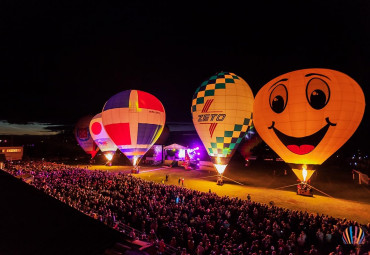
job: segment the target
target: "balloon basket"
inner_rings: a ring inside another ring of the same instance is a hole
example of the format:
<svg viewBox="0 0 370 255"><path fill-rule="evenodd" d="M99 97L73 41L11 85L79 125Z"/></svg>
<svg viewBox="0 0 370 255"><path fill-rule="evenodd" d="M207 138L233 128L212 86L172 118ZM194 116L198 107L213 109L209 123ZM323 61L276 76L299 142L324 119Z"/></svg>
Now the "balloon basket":
<svg viewBox="0 0 370 255"><path fill-rule="evenodd" d="M217 185L222 186L223 186L224 183L222 177L218 177L217 181Z"/></svg>
<svg viewBox="0 0 370 255"><path fill-rule="evenodd" d="M320 190L305 182L301 182L301 183L289 185L281 187L275 188L276 189L282 189L293 186L297 186L297 195L299 195L313 197L313 189L317 191L322 194L331 198L333 198L333 197L326 193Z"/></svg>
<svg viewBox="0 0 370 255"><path fill-rule="evenodd" d="M139 167L137 166L135 166L131 171L132 174L139 174Z"/></svg>
<svg viewBox="0 0 370 255"><path fill-rule="evenodd" d="M313 197L313 190L311 186L303 182L299 184L297 184L297 195Z"/></svg>

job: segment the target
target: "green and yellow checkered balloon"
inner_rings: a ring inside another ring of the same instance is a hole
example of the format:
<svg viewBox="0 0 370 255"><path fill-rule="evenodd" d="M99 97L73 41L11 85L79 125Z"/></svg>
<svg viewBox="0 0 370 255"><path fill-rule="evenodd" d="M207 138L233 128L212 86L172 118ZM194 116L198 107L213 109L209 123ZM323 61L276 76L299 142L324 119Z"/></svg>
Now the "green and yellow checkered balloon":
<svg viewBox="0 0 370 255"><path fill-rule="evenodd" d="M252 123L253 114L252 114L254 99L253 94L249 86L241 77L229 72L220 72L205 81L197 88L193 97L191 110L195 127L200 137L218 172L222 174L239 144L242 140L248 128Z"/></svg>

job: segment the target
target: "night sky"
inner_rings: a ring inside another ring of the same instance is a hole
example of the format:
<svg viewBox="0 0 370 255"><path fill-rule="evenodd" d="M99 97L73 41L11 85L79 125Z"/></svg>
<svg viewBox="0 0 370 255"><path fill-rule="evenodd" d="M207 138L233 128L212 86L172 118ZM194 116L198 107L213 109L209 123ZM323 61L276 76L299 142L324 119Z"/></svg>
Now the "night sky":
<svg viewBox="0 0 370 255"><path fill-rule="evenodd" d="M168 122L191 122L190 106L193 93L203 80L220 71L231 71L244 78L256 94L263 85L276 76L294 70L313 67L334 69L346 73L357 81L363 89L368 102L370 75L370 1L298 1L284 5L283 0L270 3L261 1L223 2L215 1L205 4L177 1L164 2L122 1L118 3L68 1L18 1L10 0L0 3L0 50L0 89L0 119L13 123L42 122L57 124L74 124L81 116L100 112L106 100L116 93L129 89L139 89L153 94L161 100L166 110ZM365 109L365 117L355 137L366 136L370 120L369 112Z"/></svg>

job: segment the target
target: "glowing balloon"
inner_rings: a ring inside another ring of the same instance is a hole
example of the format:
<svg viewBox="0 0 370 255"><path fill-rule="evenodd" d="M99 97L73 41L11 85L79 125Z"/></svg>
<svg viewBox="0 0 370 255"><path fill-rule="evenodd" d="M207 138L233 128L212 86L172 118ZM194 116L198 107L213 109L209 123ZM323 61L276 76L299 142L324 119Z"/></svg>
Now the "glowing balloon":
<svg viewBox="0 0 370 255"><path fill-rule="evenodd" d="M91 155L93 159L99 149L96 145L90 134L89 129L89 125L92 118L93 117L89 115L82 118L78 121L74 130L75 137L78 142L80 146L86 153Z"/></svg>
<svg viewBox="0 0 370 255"><path fill-rule="evenodd" d="M262 87L256 96L254 107L254 125L259 135L285 162L294 164L293 168L301 169L301 165L316 165L321 164L348 140L358 127L363 117L365 106L365 98L360 86L350 77L343 73L334 70L324 69L303 69L282 75L272 80Z"/></svg>
<svg viewBox="0 0 370 255"><path fill-rule="evenodd" d="M254 98L251 90L247 83L240 77L232 73L226 72L220 72L202 83L196 90L193 98L191 110L194 124L197 131L217 171L222 174L238 146L252 122L252 111Z"/></svg>
<svg viewBox="0 0 370 255"><path fill-rule="evenodd" d="M364 230L360 227L356 226L350 226L346 228L342 235L342 239L344 243L344 244L348 244L361 245L365 243L365 234Z"/></svg>
<svg viewBox="0 0 370 255"><path fill-rule="evenodd" d="M107 133L123 154L124 154L130 159L134 166L138 165L140 159L150 148L154 144L161 134L165 123L165 111L161 102L154 96L146 92L137 90L126 90L115 95L108 100L105 105L102 112L102 122Z"/></svg>
<svg viewBox="0 0 370 255"><path fill-rule="evenodd" d="M244 159L248 161L252 155L252 149L262 142L262 140L255 131L255 129L253 125L250 127L245 135L245 138L243 142L239 145L238 149L241 154L244 158Z"/></svg>
<svg viewBox="0 0 370 255"><path fill-rule="evenodd" d="M117 147L106 132L102 122L102 116L100 112L99 114L95 115L90 122L89 129L91 135L93 139L99 148L104 154L107 159L107 160L111 161L117 149Z"/></svg>

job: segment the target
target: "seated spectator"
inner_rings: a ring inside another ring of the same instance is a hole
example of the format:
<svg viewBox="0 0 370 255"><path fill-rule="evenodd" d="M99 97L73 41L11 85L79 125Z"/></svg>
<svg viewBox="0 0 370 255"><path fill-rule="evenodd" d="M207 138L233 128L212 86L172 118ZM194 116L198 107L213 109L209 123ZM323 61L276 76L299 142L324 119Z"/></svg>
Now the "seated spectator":
<svg viewBox="0 0 370 255"><path fill-rule="evenodd" d="M281 208L252 201L248 193L247 201L226 196L221 197L214 193L187 189L182 186L168 185L140 179L125 174L90 170L68 165L43 162L25 162L8 166L5 170L14 175L31 173L34 177L33 186L38 189L95 219L100 221L113 228L118 229L121 222L143 232L135 231L130 232L131 238L141 238L157 244L159 253L163 253L169 244L174 247L180 246L181 254L296 254L342 254L351 252L342 245L341 236L346 227L352 225L361 226L366 232L366 242L361 248L364 252L369 250L370 231L370 225L361 225L356 222L345 219L339 219L328 216ZM180 177L178 184L184 179Z"/></svg>

